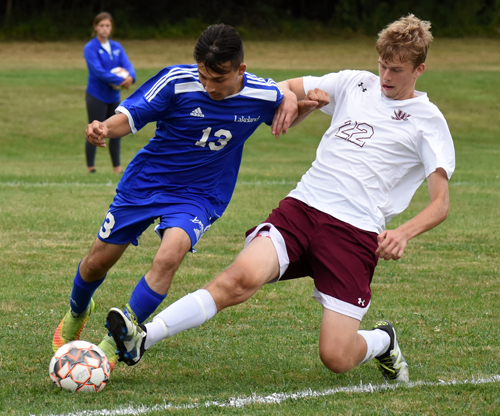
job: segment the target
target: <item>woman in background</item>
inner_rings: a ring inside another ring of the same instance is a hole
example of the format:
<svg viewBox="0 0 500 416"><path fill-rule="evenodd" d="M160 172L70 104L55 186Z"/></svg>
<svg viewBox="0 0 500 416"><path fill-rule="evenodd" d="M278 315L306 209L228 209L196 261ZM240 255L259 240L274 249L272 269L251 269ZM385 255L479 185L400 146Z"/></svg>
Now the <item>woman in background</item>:
<svg viewBox="0 0 500 416"><path fill-rule="evenodd" d="M112 116L120 101L120 88L128 89L136 80L135 71L122 46L117 42L109 39L113 26L113 20L111 14L103 11L95 17L93 26L96 36L84 46L84 54L89 72L86 94L86 104L89 124L94 120L103 121ZM114 173L122 173L120 158L120 138L109 139L109 148ZM96 146L86 141L85 150L88 173L96 173L95 164Z"/></svg>

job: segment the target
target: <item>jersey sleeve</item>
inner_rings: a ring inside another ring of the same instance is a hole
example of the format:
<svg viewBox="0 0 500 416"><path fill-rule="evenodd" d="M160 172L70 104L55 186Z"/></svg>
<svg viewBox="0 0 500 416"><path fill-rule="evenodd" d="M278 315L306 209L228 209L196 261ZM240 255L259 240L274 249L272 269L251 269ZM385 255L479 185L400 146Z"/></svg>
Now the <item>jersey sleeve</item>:
<svg viewBox="0 0 500 416"><path fill-rule="evenodd" d="M274 80L270 78L265 79L247 72L245 74L244 87L240 92L239 97L251 98L254 104L250 104L259 108L259 111L263 117L261 122L271 126L275 113L275 111L283 101L283 93L282 91Z"/></svg>
<svg viewBox="0 0 500 416"><path fill-rule="evenodd" d="M307 76L303 77L304 91L306 95L312 89L318 88L327 92L330 98L330 103L322 108L321 107L321 111L328 115L332 116L334 112L336 103L337 87L337 81L339 77L339 73L331 73L320 77L312 76Z"/></svg>
<svg viewBox="0 0 500 416"><path fill-rule="evenodd" d="M417 142L417 151L423 163L425 171L426 178L438 168L442 168L446 171L448 179L450 179L455 169L455 152L452 137L445 119L441 114L432 117L423 124L420 130L420 138Z"/></svg>
<svg viewBox="0 0 500 416"><path fill-rule="evenodd" d="M276 99L274 103L273 113L271 111L269 119L264 121L265 125L271 126L274 118L275 112L275 111L281 104L283 100L283 93L281 89L278 86L272 79L270 79L266 80L273 83L276 90Z"/></svg>
<svg viewBox="0 0 500 416"><path fill-rule="evenodd" d="M339 100L340 94L342 94L346 87L361 71L344 70L337 73L330 73L320 77L308 76L303 77L304 91L306 95L311 89L318 88L327 92L330 98L330 103L319 110L329 115L333 116L335 110L336 104Z"/></svg>
<svg viewBox="0 0 500 416"><path fill-rule="evenodd" d="M148 80L126 99L120 105L116 110L117 113L123 113L127 115L132 132L135 133L149 123L158 121L167 118L171 111L171 103L175 94L174 90L175 84L173 83L169 68L165 68L156 75Z"/></svg>

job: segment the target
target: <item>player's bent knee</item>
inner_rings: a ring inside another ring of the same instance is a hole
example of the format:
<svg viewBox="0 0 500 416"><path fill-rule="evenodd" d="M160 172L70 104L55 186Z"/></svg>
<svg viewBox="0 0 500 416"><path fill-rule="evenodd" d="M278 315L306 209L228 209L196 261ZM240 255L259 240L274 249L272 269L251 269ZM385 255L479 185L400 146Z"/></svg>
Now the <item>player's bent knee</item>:
<svg viewBox="0 0 500 416"><path fill-rule="evenodd" d="M247 293L249 289L249 285L245 284L245 280L238 277L228 276L221 282L221 286L224 287L224 291L232 298L236 300L245 299Z"/></svg>
<svg viewBox="0 0 500 416"><path fill-rule="evenodd" d="M159 270L162 274L169 273L174 273L178 268L183 258L177 259L170 257L166 255L159 255L157 254L153 261L152 269Z"/></svg>
<svg viewBox="0 0 500 416"><path fill-rule="evenodd" d="M224 299L224 307L244 302L260 287L252 276L244 273L236 273L229 268L221 274L213 281L209 284L210 290L216 291L219 295L220 298Z"/></svg>
<svg viewBox="0 0 500 416"><path fill-rule="evenodd" d="M80 272L83 277L89 279L94 280L98 280L102 278L109 270L112 267L113 263L107 262L106 259L98 258L94 256L88 255L81 263L80 268Z"/></svg>
<svg viewBox="0 0 500 416"><path fill-rule="evenodd" d="M331 371L337 374L341 374L346 372L352 369L356 365L354 365L350 356L332 348L327 351L320 349L320 358L325 366Z"/></svg>

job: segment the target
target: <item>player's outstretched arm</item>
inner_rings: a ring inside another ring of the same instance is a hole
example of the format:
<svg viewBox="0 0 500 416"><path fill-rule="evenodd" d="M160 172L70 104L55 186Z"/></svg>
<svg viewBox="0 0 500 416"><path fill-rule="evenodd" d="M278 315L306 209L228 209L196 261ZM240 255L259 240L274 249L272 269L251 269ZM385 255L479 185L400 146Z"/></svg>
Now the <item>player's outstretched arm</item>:
<svg viewBox="0 0 500 416"><path fill-rule="evenodd" d="M115 138L122 137L130 133L131 130L127 116L121 113L113 116L103 122L95 120L87 126L86 133L86 138L89 142L98 147L106 147L105 138Z"/></svg>
<svg viewBox="0 0 500 416"><path fill-rule="evenodd" d="M298 114L298 110L297 97L293 92L289 91L283 91L283 98L281 103L277 109L276 108L275 114L271 128L272 133L275 137L279 137L281 133L285 134Z"/></svg>
<svg viewBox="0 0 500 416"><path fill-rule="evenodd" d="M279 82L278 85L283 92L290 91L294 93L299 101L304 100L306 95L304 89L302 76L298 78L290 79L283 81Z"/></svg>
<svg viewBox="0 0 500 416"><path fill-rule="evenodd" d="M438 168L436 171L429 175L427 179L431 203L415 217L394 230L386 230L379 234L378 239L379 246L376 253L379 257L388 260L397 260L401 258L404 252L407 243L410 239L431 229L438 225L445 220L448 214L449 204L448 179L446 172L442 168Z"/></svg>
<svg viewBox="0 0 500 416"><path fill-rule="evenodd" d="M277 83L278 85L283 92L284 96L282 102L276 111L271 128L271 133L277 137L282 133L285 134L298 115L298 106L297 101L303 99L305 95L302 83L302 78L296 78Z"/></svg>
<svg viewBox="0 0 500 416"><path fill-rule="evenodd" d="M301 123L305 118L314 111L320 109L331 102L328 93L320 89L316 88L307 93L306 98L298 102L298 115L293 122L291 126L294 126Z"/></svg>
<svg viewBox="0 0 500 416"><path fill-rule="evenodd" d="M284 94L293 93L298 101L296 104L296 111L292 112L286 113L283 104L278 109L273 120L272 129L272 134L278 137L281 131L285 134L289 127L293 127L301 122L313 111L321 108L329 103L330 99L327 93L319 89L312 90L305 94L302 78L295 78L280 82L278 85L282 90Z"/></svg>

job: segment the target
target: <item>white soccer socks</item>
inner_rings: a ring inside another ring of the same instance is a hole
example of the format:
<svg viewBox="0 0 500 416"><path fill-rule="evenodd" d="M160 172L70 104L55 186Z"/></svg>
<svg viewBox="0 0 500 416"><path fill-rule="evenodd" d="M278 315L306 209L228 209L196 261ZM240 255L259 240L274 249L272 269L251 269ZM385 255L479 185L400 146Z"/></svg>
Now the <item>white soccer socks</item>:
<svg viewBox="0 0 500 416"><path fill-rule="evenodd" d="M195 292L187 295L172 304L155 316L152 322L146 324L147 334L145 345L145 350L165 338L170 337L180 332L197 327L215 316L217 312L216 304L211 295L206 289L200 289Z"/></svg>
<svg viewBox="0 0 500 416"><path fill-rule="evenodd" d="M361 364L362 364L386 352L389 347L390 343L390 338L388 333L379 329L375 329L373 330L359 330L358 333L360 335L365 339L367 346L367 350L365 358L362 360Z"/></svg>

